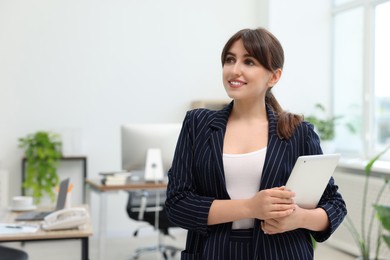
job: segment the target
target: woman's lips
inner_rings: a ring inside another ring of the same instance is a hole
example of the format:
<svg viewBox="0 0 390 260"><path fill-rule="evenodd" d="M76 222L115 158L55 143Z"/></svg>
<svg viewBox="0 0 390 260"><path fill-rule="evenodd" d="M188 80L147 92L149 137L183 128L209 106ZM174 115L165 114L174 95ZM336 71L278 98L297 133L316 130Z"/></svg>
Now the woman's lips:
<svg viewBox="0 0 390 260"><path fill-rule="evenodd" d="M232 81L228 81L230 86L233 88L238 88L246 84L245 82L237 80L230 80Z"/></svg>

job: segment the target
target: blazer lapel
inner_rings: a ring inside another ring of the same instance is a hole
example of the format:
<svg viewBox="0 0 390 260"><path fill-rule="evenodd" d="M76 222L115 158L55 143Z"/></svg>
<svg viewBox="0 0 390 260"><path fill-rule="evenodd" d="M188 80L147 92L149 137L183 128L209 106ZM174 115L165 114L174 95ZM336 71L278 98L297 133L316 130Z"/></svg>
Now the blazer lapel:
<svg viewBox="0 0 390 260"><path fill-rule="evenodd" d="M272 110L267 106L267 111L269 123L269 133L265 163L263 169L260 186L260 190L267 189L274 187L279 179L278 172L282 163L283 163L283 158L287 151L288 145L287 141L278 137L277 132L277 120L276 116ZM254 244L260 244L261 236L265 236L261 230L260 223L260 219L255 219L254 228L254 232L253 236ZM258 259L259 252L259 248L255 246L254 253L254 259Z"/></svg>
<svg viewBox="0 0 390 260"><path fill-rule="evenodd" d="M267 111L269 123L269 132L267 148L266 156L262 174L260 186L260 190L271 188L275 186L274 184L278 179L277 173L281 162L280 161L284 156L287 150L288 142L284 139L279 138L277 134L277 120L276 116L272 110L271 110L267 104Z"/></svg>
<svg viewBox="0 0 390 260"><path fill-rule="evenodd" d="M229 196L226 187L226 183L223 165L223 147L224 137L226 129L227 121L233 106L233 102L232 102L223 109L217 112L214 119L210 122L211 133L209 141L210 148L214 156L217 173L223 187L223 191L224 195L228 198Z"/></svg>

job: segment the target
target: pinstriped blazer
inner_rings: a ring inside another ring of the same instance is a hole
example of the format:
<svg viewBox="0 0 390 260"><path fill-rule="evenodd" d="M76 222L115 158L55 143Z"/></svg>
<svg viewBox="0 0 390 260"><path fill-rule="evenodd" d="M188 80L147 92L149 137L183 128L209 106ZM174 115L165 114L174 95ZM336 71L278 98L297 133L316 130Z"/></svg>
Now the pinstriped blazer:
<svg viewBox="0 0 390 260"><path fill-rule="evenodd" d="M214 199L230 199L226 188L222 157L223 151L223 142L227 122L234 102L218 112L205 109L197 109L187 112L179 138L171 168L168 173L169 180L167 192L166 209L170 220L177 225L188 230L186 248L182 253L182 259L222 260L229 259L226 254L229 241L228 237L231 230L232 223L227 223L209 226L207 224L209 209ZM310 234L319 242L325 241L335 230L339 226L346 214L346 206L332 177L318 205L325 210L330 222L329 229L323 232L310 232L304 229L300 229L275 235L265 235L260 228L260 220L255 220L253 239L254 251L254 259L313 259L313 251ZM277 117L267 105L267 112L269 123L269 131L266 157L260 184L260 190L284 185L287 180L297 158L301 155L321 154L320 141L311 124L304 122L300 124L291 138L287 140L279 138L276 131Z"/></svg>

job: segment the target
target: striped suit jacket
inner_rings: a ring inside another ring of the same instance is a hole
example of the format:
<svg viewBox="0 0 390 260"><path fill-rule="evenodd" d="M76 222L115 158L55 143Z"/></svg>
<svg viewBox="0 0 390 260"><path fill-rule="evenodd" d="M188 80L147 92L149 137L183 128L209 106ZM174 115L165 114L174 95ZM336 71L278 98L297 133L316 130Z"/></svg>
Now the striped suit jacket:
<svg viewBox="0 0 390 260"><path fill-rule="evenodd" d="M227 121L234 102L218 112L205 109L196 109L187 112L179 138L171 168L168 173L169 180L167 191L166 209L170 220L178 226L188 230L186 247L182 254L182 259L222 260L229 259L226 248L232 223L227 223L209 226L207 224L209 209L214 199L230 199L226 187L223 166L223 142ZM321 232L310 232L304 229L300 229L275 235L265 235L260 228L260 220L255 220L253 239L254 251L254 259L313 259L313 249L310 234L319 242L325 241L341 223L347 213L345 204L332 177L317 207L324 208L328 216L330 224L328 230ZM279 138L276 131L277 117L267 105L267 111L269 123L269 132L266 157L260 184L260 190L285 185L297 157L301 155L321 154L320 141L311 124L304 122L300 124L291 138L287 140Z"/></svg>

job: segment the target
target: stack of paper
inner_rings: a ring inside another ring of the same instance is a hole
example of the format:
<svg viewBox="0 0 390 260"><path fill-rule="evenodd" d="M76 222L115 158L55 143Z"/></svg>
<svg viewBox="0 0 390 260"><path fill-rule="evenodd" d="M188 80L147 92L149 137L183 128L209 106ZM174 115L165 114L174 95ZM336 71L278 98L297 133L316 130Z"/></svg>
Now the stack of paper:
<svg viewBox="0 0 390 260"><path fill-rule="evenodd" d="M28 233L32 233L36 232L39 228L39 225L35 224L26 224L22 223L18 224L2 223L0 223L0 234L9 234Z"/></svg>
<svg viewBox="0 0 390 260"><path fill-rule="evenodd" d="M123 185L127 183L129 177L130 179L131 175L129 172L117 172L119 173L102 174L103 176L102 183L106 185Z"/></svg>

